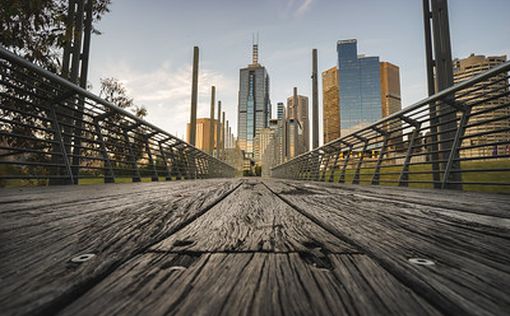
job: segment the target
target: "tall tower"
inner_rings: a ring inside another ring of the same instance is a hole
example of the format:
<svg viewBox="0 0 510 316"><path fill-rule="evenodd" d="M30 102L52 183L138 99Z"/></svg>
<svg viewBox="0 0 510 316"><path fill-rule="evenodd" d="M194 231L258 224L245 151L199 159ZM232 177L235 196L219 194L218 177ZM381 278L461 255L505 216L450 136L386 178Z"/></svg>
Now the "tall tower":
<svg viewBox="0 0 510 316"><path fill-rule="evenodd" d="M189 140L191 145L196 145L196 129L197 109L198 87L198 71L199 53L199 49L196 45L193 50L193 59L192 82L192 87L191 106L190 129L190 136Z"/></svg>
<svg viewBox="0 0 510 316"><path fill-rule="evenodd" d="M297 144L296 151L299 154L310 150L310 139L309 116L309 102L308 97L304 96L298 94L296 86L293 92L293 96L287 98L287 103L289 124L290 124L290 120L294 120L299 123L299 129L295 129L300 131L299 135L296 139Z"/></svg>
<svg viewBox="0 0 510 316"><path fill-rule="evenodd" d="M318 66L317 49L313 49L312 52L312 144L313 150L319 146L319 123L318 125L319 120L318 115L319 117L318 93Z"/></svg>
<svg viewBox="0 0 510 316"><path fill-rule="evenodd" d="M337 67L335 66L323 72L322 71L323 107L323 133L324 137L323 140L324 144L334 140L340 137L340 121L339 98L338 71Z"/></svg>
<svg viewBox="0 0 510 316"><path fill-rule="evenodd" d="M254 139L261 129L268 127L271 114L271 108L269 94L269 77L265 67L259 64L259 48L258 40L253 42L252 57L252 62L247 67L240 69L239 93L238 102L238 142L240 149L245 152L246 157L254 158Z"/></svg>

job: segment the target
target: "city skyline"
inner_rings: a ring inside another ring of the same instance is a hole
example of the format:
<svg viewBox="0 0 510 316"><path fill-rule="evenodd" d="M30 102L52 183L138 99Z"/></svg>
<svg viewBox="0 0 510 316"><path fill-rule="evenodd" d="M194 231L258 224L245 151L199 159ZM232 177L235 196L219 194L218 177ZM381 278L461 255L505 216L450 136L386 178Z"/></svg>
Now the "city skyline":
<svg viewBox="0 0 510 316"><path fill-rule="evenodd" d="M260 35L260 55L272 77L271 96L272 103L284 102L293 86L297 86L303 95L311 96L311 48L318 48L319 58L319 74L333 65L336 53L335 46L337 40L345 38L357 38L360 43L359 50L379 56L400 66L402 87L402 105L407 106L426 95L423 29L420 3L397 1L386 7L374 1L370 1L370 6L383 17L374 17L374 13L359 15L363 5L341 2L301 1L262 1L251 7L253 15L262 17L257 22L241 23L241 16L235 15L245 8L246 3L233 3L223 1L213 9L208 2L178 4L178 10L165 10L172 4L160 3L156 6L137 7L135 2L124 1L112 4L112 13L98 23L96 27L104 33L93 37L90 72L90 82L97 93L99 77L115 77L121 80L137 103L146 105L149 113L147 120L184 139L186 126L189 118L192 47L197 44L201 49L199 88L198 117L208 117L211 84L218 86L217 100L222 100L227 117L232 124L232 132L237 136L237 85L238 69L245 65L251 53L251 34L258 31ZM503 40L497 41L485 36L468 22L484 7L475 1L450 1L450 16L454 57L464 58L471 54L500 55L509 53L510 32L501 32ZM486 9L492 12L475 18L489 20L496 29L510 29L510 23L502 17L510 4L504 1L495 1ZM147 27L144 31L131 29L130 18L141 10L145 12ZM195 13L201 18L210 22L207 28L198 29L183 22L186 18ZM124 39L136 35L147 44L142 45L135 42L127 48ZM376 28L372 26L384 20L385 23ZM229 10L219 10L227 4ZM322 113L319 119L322 133ZM347 12L358 17L355 21ZM318 28L310 27L319 21ZM393 12L396 6L402 12ZM318 101L322 107L322 95ZM272 118L277 116L273 108Z"/></svg>

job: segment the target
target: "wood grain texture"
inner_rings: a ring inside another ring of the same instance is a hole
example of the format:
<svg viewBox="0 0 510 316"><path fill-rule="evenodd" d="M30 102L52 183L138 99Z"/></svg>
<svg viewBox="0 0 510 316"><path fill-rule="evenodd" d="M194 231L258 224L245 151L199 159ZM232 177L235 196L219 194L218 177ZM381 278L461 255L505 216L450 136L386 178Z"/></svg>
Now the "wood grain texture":
<svg viewBox="0 0 510 316"><path fill-rule="evenodd" d="M342 187L325 187L320 184L310 184L281 181L267 181L267 185L284 200L312 220L343 240L351 243L370 256L405 284L410 287L446 314L481 315L506 315L510 309L510 251L509 232L505 224L491 226L490 221L475 224L466 205L462 215L449 216L446 210L441 210L441 203L431 207L420 202L395 200L381 192L378 198L367 198L362 187L346 190ZM476 207L483 205L492 206L496 209L503 210L508 207L508 198L498 196L493 199L491 195L486 202L479 195ZM410 264L408 259L416 257L430 259L437 263L433 266L421 266ZM436 197L425 191L413 193L415 197L421 194L420 201L433 201ZM462 199L462 193L456 193L456 199ZM479 210L474 210L473 214L480 214ZM470 194L464 193L467 201ZM372 188L367 195L372 195ZM488 211L484 216L490 216Z"/></svg>
<svg viewBox="0 0 510 316"><path fill-rule="evenodd" d="M407 315L415 313L422 315L440 315L435 309L404 286L365 255L327 255L328 268L313 265L313 259L305 259L297 253L246 253L240 254L212 253L197 254L153 253L140 256L120 268L62 311L60 315L87 315L91 313L98 315L127 314L156 315Z"/></svg>
<svg viewBox="0 0 510 316"><path fill-rule="evenodd" d="M180 252L184 251L205 252L255 252L321 251L325 253L334 253L355 252L355 249L315 224L283 202L258 181L253 180L246 182L237 190L204 215L180 231L151 248L156 251L173 251Z"/></svg>
<svg viewBox="0 0 510 316"><path fill-rule="evenodd" d="M2 192L1 202L9 201L2 210L0 225L0 275L2 283L0 290L0 304L2 312L8 314L50 313L66 302L73 299L87 288L112 271L121 263L166 237L181 226L193 220L240 184L239 180L208 180L197 182L189 181L160 183L146 187L138 184L128 184L93 186L73 186L49 189L46 194L41 188L34 189L34 195L30 194L31 189L25 189L15 197ZM92 253L97 255L85 264L73 264L70 259L83 253Z"/></svg>

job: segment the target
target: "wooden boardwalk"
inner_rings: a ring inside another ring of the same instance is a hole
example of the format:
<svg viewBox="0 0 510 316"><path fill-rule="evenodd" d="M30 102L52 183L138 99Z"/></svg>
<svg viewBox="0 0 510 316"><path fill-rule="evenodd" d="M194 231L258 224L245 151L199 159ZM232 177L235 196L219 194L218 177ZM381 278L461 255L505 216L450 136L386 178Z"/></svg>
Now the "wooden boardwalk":
<svg viewBox="0 0 510 316"><path fill-rule="evenodd" d="M238 179L13 189L2 189L0 193L0 315L35 314L86 315L138 314L143 315L397 315L510 315L510 196L302 182L243 178Z"/></svg>

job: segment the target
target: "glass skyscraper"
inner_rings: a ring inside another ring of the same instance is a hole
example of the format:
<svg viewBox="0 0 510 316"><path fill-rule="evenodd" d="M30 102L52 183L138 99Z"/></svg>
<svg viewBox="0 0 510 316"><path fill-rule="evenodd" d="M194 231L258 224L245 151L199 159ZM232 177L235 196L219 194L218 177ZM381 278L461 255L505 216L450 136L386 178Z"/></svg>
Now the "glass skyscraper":
<svg viewBox="0 0 510 316"><path fill-rule="evenodd" d="M271 107L269 95L269 77L265 68L258 63L258 46L256 43L253 48L253 61L248 67L240 69L240 80L238 106L238 142L241 150L245 152L246 157L254 158L254 139L260 130L268 127L271 114Z"/></svg>
<svg viewBox="0 0 510 316"><path fill-rule="evenodd" d="M337 42L339 87L340 113L340 121L341 135L344 136L354 131L364 127L380 119L382 114L381 109L380 74L380 70L379 57L367 57L357 55L357 42L354 38L350 40L342 40Z"/></svg>

